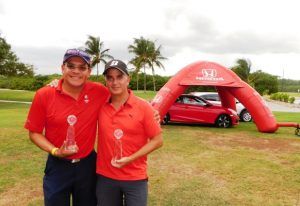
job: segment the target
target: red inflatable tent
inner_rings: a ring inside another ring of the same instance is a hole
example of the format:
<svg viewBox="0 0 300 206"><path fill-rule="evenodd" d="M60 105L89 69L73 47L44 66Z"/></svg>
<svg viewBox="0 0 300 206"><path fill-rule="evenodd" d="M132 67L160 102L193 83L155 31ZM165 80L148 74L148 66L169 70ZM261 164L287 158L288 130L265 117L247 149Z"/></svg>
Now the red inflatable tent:
<svg viewBox="0 0 300 206"><path fill-rule="evenodd" d="M188 86L193 85L199 85L214 86L218 92L223 106L236 110L235 105L235 98L239 100L248 110L253 118L255 124L260 132L274 133L278 128L278 126L291 126L299 128L299 124L293 123L277 123L274 116L260 95L253 88L243 81L232 71L216 63L204 61L200 61L191 64L185 67L181 70L164 85L158 92L152 102L153 107L159 111L162 120L170 107L179 95L183 93Z"/></svg>

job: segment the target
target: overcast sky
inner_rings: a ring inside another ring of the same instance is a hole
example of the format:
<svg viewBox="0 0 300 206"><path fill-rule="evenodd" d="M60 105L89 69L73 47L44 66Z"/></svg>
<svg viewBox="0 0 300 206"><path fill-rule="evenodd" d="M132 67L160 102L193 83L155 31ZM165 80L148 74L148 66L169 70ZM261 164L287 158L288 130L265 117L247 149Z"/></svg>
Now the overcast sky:
<svg viewBox="0 0 300 206"><path fill-rule="evenodd" d="M109 48L111 55L126 62L133 57L128 51L127 46L133 43L133 38L138 38L142 36L151 40L156 40L157 45L162 45L162 55L169 59L164 62L165 70L157 69L157 73L164 75L173 75L188 64L202 60L215 62L227 67L234 66L237 59L242 58L249 59L252 63L252 71L260 70L281 77L300 80L300 30L299 23L300 15L299 6L296 0L185 0L81 0L0 0L0 36L5 38L22 62L34 65L36 73L41 74L60 73L60 67L63 55L66 49L84 46L88 35L99 36L104 43L104 48ZM100 65L101 69L103 72L103 65Z"/></svg>

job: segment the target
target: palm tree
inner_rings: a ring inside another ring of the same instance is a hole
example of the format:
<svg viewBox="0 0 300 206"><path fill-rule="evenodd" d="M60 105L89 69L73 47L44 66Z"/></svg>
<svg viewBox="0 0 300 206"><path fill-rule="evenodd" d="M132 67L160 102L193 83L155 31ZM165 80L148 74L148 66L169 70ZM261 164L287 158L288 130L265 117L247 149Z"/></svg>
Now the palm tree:
<svg viewBox="0 0 300 206"><path fill-rule="evenodd" d="M250 79L251 69L251 65L252 67L251 61L247 59L238 59L236 62L237 65L232 68L232 72L233 71L244 81L249 84L251 84L253 81L253 79Z"/></svg>
<svg viewBox="0 0 300 206"><path fill-rule="evenodd" d="M97 80L99 75L98 64L101 62L105 64L107 63L106 59L113 59L113 57L106 53L110 50L108 49L103 50L103 42L100 41L100 37L95 37L90 35L89 34L88 39L85 43L86 48L85 49L86 52L92 56L91 67L93 68L96 64L97 72Z"/></svg>
<svg viewBox="0 0 300 206"><path fill-rule="evenodd" d="M130 61L128 62L133 65L135 68L136 77L137 83L136 81L137 86L136 87L138 91L139 89L139 73L142 66L141 63L138 58L134 58Z"/></svg>
<svg viewBox="0 0 300 206"><path fill-rule="evenodd" d="M130 61L132 62L136 62L139 66L144 68L144 92L146 92L146 68L147 64L149 66L151 65L150 60L150 55L151 45L150 41L142 37L138 38L140 39L134 38L134 42L133 45L129 45L128 48L129 52L135 54L135 57Z"/></svg>
<svg viewBox="0 0 300 206"><path fill-rule="evenodd" d="M152 74L153 82L153 88L155 92L156 90L155 77L155 73L154 66L156 66L160 68L162 68L164 69L163 63L162 65L161 60L166 60L167 58L162 56L160 51L161 47L161 45L157 48L155 48L155 43L153 43L153 52L152 50L150 58Z"/></svg>
<svg viewBox="0 0 300 206"><path fill-rule="evenodd" d="M162 56L160 51L161 47L160 45L157 49L154 42L149 40L142 37L138 38L140 39L134 38L134 43L128 47L130 53L134 53L135 57L129 62L133 63L136 67L136 71L138 76L138 73L143 66L144 70L144 93L146 90L146 68L147 66L151 68L152 72L153 81L153 85L154 91L156 91L155 82L155 73L154 66L156 66L164 68L162 62L161 64L161 60L167 59L166 58Z"/></svg>

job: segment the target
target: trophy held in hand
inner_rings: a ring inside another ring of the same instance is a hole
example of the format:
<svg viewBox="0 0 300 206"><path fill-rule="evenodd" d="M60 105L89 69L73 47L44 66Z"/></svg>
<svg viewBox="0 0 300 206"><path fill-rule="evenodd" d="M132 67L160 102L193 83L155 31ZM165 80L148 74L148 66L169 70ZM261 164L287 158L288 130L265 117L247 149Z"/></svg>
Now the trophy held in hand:
<svg viewBox="0 0 300 206"><path fill-rule="evenodd" d="M112 163L122 158L122 141L121 139L123 135L123 131L120 129L116 129L114 132L114 149L113 154Z"/></svg>
<svg viewBox="0 0 300 206"><path fill-rule="evenodd" d="M75 129L74 126L77 121L77 119L75 115L70 115L67 117L67 121L69 125L67 130L67 134L66 138L65 143L66 148L64 149L71 151L75 151L76 149L75 133Z"/></svg>

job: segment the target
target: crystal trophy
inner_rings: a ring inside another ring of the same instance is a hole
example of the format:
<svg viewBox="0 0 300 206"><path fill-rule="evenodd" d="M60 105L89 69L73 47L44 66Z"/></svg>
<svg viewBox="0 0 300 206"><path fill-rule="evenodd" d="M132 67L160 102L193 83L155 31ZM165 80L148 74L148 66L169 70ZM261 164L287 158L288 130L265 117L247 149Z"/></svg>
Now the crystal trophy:
<svg viewBox="0 0 300 206"><path fill-rule="evenodd" d="M75 151L76 149L75 134L75 130L74 126L77 121L77 119L75 115L70 115L67 117L67 121L69 125L67 131L67 133L65 145L65 149L71 151Z"/></svg>
<svg viewBox="0 0 300 206"><path fill-rule="evenodd" d="M116 129L114 132L114 138L115 136L114 143L114 150L113 157L112 161L115 162L117 160L121 159L122 157L122 141L121 139L123 135L123 131L120 129Z"/></svg>

